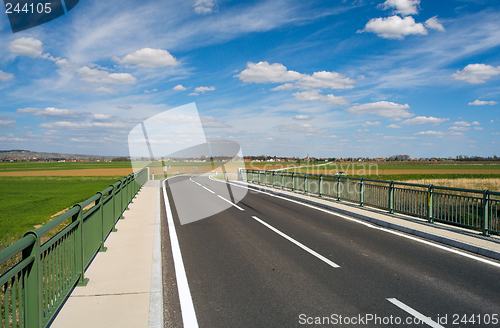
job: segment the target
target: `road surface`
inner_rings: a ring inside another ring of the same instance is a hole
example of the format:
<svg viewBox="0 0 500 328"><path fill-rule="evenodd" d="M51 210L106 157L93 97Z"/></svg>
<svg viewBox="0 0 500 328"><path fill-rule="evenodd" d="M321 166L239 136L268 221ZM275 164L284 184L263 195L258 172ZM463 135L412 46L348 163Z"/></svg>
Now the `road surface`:
<svg viewBox="0 0 500 328"><path fill-rule="evenodd" d="M162 242L164 283L165 325L171 327L262 327L497 327L500 323L500 266L497 262L481 261L476 257L465 257L461 251L454 253L443 247L436 247L431 243L355 220L350 220L324 210L260 192L250 191L243 197L244 189L200 176L179 176L167 180L168 207L163 201ZM229 204L232 196L235 201L242 198L235 206ZM169 208L173 214L169 223ZM219 213L220 207L229 207Z"/></svg>

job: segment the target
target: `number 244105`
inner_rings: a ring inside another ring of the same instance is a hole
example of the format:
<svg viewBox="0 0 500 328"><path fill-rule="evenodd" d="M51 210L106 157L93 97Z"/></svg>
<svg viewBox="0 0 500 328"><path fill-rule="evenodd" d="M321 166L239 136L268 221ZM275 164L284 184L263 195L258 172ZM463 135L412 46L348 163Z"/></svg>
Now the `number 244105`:
<svg viewBox="0 0 500 328"><path fill-rule="evenodd" d="M21 13L27 13L25 14L32 13L36 13L40 14L45 13L47 14L51 12L51 6L50 8L51 3L39 3L35 5L32 2L29 6L26 2L22 8L21 8L19 2L13 9L13 4L11 3L6 3L6 14L10 14L14 12Z"/></svg>

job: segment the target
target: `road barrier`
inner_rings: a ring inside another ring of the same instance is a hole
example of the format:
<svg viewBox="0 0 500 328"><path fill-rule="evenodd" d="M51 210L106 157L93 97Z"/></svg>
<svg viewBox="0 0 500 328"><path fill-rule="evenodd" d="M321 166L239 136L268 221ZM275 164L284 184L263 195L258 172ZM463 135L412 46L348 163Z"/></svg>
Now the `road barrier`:
<svg viewBox="0 0 500 328"><path fill-rule="evenodd" d="M37 229L26 232L21 240L0 251L0 265L8 261L15 261L21 253L21 258L0 277L1 327L46 327L65 299L75 286L85 286L88 280L83 273L98 251L105 251L104 242L110 232L116 231L115 225L139 190L148 179L147 170L143 169L124 178L81 203L75 205L69 210ZM66 221L70 221L65 227L42 244L42 238Z"/></svg>
<svg viewBox="0 0 500 328"><path fill-rule="evenodd" d="M283 189L317 195L321 197L325 197L357 203L361 206L371 206L387 210L391 213L401 213L426 219L430 222L436 221L482 231L483 235L496 234L500 233L500 193L486 190L482 191L470 189L453 188L430 185L414 184L399 182L329 175L253 170L241 170L241 178L245 181Z"/></svg>

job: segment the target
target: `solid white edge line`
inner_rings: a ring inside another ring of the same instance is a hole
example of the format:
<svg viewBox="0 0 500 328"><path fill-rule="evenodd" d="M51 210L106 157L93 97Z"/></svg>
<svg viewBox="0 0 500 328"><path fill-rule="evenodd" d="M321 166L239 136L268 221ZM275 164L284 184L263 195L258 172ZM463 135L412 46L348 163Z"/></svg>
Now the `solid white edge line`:
<svg viewBox="0 0 500 328"><path fill-rule="evenodd" d="M212 193L213 194L215 194L215 192L211 190L204 186L201 187L208 191Z"/></svg>
<svg viewBox="0 0 500 328"><path fill-rule="evenodd" d="M182 318L184 327L197 328L198 324L193 302L192 299L186 274L182 258L179 242L177 236L172 214L166 190L166 178L163 182L163 193L168 225L175 271L178 289Z"/></svg>
<svg viewBox="0 0 500 328"><path fill-rule="evenodd" d="M221 196L222 195L216 195L220 198L233 206L237 208L241 211L244 211L244 209L235 204Z"/></svg>
<svg viewBox="0 0 500 328"><path fill-rule="evenodd" d="M421 321L434 328L444 328L444 327L434 321L429 317L427 317L419 312L408 306L395 298L387 298L387 300L406 312L417 318Z"/></svg>
<svg viewBox="0 0 500 328"><path fill-rule="evenodd" d="M285 200L308 207L343 218L366 226L371 228L376 229L400 236L409 239L422 243L450 252L472 259L500 268L500 263L494 262L471 254L451 248L425 240L408 235L386 228L374 225L370 223L357 219L346 216L342 214L338 213L298 201L259 190L253 189L251 190L273 197L279 198ZM237 184L231 183L232 185L243 188L248 188ZM218 181L214 179L210 179L213 181Z"/></svg>
<svg viewBox="0 0 500 328"><path fill-rule="evenodd" d="M312 255L316 257L322 261L335 268L339 268L340 266L325 257L306 246L287 235L279 230L272 226L255 216L252 216L253 219L260 223L279 235L296 245Z"/></svg>
<svg viewBox="0 0 500 328"><path fill-rule="evenodd" d="M151 282L150 291L151 289L150 301L149 327L154 328L163 328L163 301L162 278L162 269L161 246L161 236L160 195L160 188L158 188L157 195L156 215L154 232L153 251Z"/></svg>

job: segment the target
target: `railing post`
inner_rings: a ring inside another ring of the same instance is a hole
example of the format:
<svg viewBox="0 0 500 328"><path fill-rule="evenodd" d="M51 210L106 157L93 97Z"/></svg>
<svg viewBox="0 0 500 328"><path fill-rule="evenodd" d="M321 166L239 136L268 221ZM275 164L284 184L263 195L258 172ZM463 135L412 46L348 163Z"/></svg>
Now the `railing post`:
<svg viewBox="0 0 500 328"><path fill-rule="evenodd" d="M72 207L78 207L79 209L78 213L73 216L72 220L73 222L78 221L77 227L75 233L75 251L76 271L79 276L79 280L76 286L86 286L88 282L88 278L84 277L85 266L84 259L84 252L83 217L83 209L81 204L76 204Z"/></svg>
<svg viewBox="0 0 500 328"><path fill-rule="evenodd" d="M101 245L99 251L100 252L105 252L107 249L108 248L104 246L104 241L106 237L105 224L104 220L103 203L103 196L102 192L98 192L95 194L99 194L100 196L99 200L95 201L99 203L100 208L99 209L101 221Z"/></svg>
<svg viewBox="0 0 500 328"><path fill-rule="evenodd" d="M284 190L284 173L282 170L281 174L282 178L281 189Z"/></svg>
<svg viewBox="0 0 500 328"><path fill-rule="evenodd" d="M431 183L428 188L427 199L427 218L429 223L433 223L434 222L433 213L433 201L434 197L433 186Z"/></svg>
<svg viewBox="0 0 500 328"><path fill-rule="evenodd" d="M319 176L319 180L318 178L319 182L318 182L319 184L318 189L319 197L323 196L322 195L322 181L323 177L321 173Z"/></svg>
<svg viewBox="0 0 500 328"><path fill-rule="evenodd" d="M338 176L337 179L337 201L340 201L340 176Z"/></svg>
<svg viewBox="0 0 500 328"><path fill-rule="evenodd" d="M389 190L389 211L391 214L394 213L394 182L392 181L390 181Z"/></svg>
<svg viewBox="0 0 500 328"><path fill-rule="evenodd" d="M295 174L296 173L292 172L292 186L291 191L294 191L295 184L295 180L294 179Z"/></svg>
<svg viewBox="0 0 500 328"><path fill-rule="evenodd" d="M304 176L304 193L307 193L307 172Z"/></svg>
<svg viewBox="0 0 500 328"><path fill-rule="evenodd" d="M131 191L132 184L131 186L132 178L130 174L127 178L127 182L126 186L127 192L127 210L129 209L129 205L132 201L132 189Z"/></svg>
<svg viewBox="0 0 500 328"><path fill-rule="evenodd" d="M33 236L34 240L32 246L23 250L22 255L23 260L30 257L33 257L33 261L27 266L24 284L24 295L25 327L35 327L42 328L42 313L43 309L42 296L42 273L40 259L40 241L38 236L35 231L28 231L23 236L23 238L27 236Z"/></svg>
<svg viewBox="0 0 500 328"><path fill-rule="evenodd" d="M124 204L123 200L124 194L124 182L125 178L121 180L120 181L120 187L119 191L120 199L120 210L119 217L120 219L124 219L124 216L122 215L124 210Z"/></svg>
<svg viewBox="0 0 500 328"><path fill-rule="evenodd" d="M364 206L364 180L365 179L361 178L360 185L360 206Z"/></svg>
<svg viewBox="0 0 500 328"><path fill-rule="evenodd" d="M488 190L484 190L483 195L483 208L482 223L483 235L488 236L489 234L489 219L490 197L489 192Z"/></svg>
<svg viewBox="0 0 500 328"><path fill-rule="evenodd" d="M273 172L272 170L272 186L274 189L275 185L275 175L276 175L274 170Z"/></svg>
<svg viewBox="0 0 500 328"><path fill-rule="evenodd" d="M117 232L116 225L117 214L116 211L116 196L115 198L116 189L114 185L110 185L111 188L112 186L112 190L110 195L112 204L113 212L112 223L112 227L111 232Z"/></svg>

